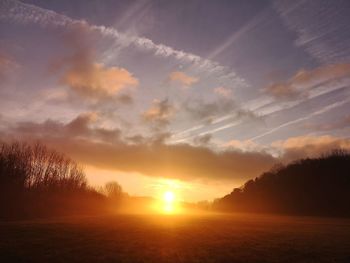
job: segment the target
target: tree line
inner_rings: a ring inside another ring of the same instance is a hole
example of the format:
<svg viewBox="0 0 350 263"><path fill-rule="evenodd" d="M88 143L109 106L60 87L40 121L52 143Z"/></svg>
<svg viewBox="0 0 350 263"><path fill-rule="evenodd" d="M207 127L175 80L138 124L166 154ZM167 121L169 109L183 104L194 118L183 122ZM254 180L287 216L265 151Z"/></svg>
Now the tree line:
<svg viewBox="0 0 350 263"><path fill-rule="evenodd" d="M276 166L269 171L254 179L247 181L242 187L233 189L231 193L214 201L213 205L214 209L223 211L273 213L307 215L334 216L350 216L350 153L342 150L335 150L329 154L313 159L308 158L296 161L287 165L280 165Z"/></svg>
<svg viewBox="0 0 350 263"><path fill-rule="evenodd" d="M112 199L114 202L122 197L122 189L118 183L114 182L110 182L102 189L97 190L89 186L83 169L75 161L56 151L49 149L40 143L32 144L13 142L13 143L0 143L0 218L19 218L37 216L59 215L81 213L93 213L102 212L106 210Z"/></svg>

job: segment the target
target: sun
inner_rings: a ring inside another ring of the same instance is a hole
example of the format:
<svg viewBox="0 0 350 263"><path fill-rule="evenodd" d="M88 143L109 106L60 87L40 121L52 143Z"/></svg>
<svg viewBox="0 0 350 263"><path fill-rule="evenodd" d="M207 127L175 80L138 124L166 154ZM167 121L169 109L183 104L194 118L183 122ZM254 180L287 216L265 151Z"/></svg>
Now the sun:
<svg viewBox="0 0 350 263"><path fill-rule="evenodd" d="M180 182L173 180L167 180L169 179L160 181L158 185L156 185L154 196L154 201L152 207L153 212L156 213L171 215L179 214L183 212L182 185Z"/></svg>
<svg viewBox="0 0 350 263"><path fill-rule="evenodd" d="M171 191L166 191L163 196L163 198L164 202L169 204L174 202L175 200L175 194Z"/></svg>
<svg viewBox="0 0 350 263"><path fill-rule="evenodd" d="M160 209L162 213L171 214L178 213L179 211L179 209L176 195L175 194L173 191L168 190L164 192L161 199Z"/></svg>

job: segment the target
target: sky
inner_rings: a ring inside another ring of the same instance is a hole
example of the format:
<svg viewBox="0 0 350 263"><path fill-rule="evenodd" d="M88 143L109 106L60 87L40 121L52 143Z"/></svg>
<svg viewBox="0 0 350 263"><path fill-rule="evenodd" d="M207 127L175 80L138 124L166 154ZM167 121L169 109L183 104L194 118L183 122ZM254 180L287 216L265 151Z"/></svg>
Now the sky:
<svg viewBox="0 0 350 263"><path fill-rule="evenodd" d="M316 157L337 148L350 149L350 2L346 0L291 1L286 0L212 1L195 0L163 1L159 0L121 1L81 1L0 0L0 140L40 141L68 155L84 166L89 183L95 187L115 179L131 195L156 196L165 189L175 190L184 201L211 200L220 197L275 166L308 157Z"/></svg>

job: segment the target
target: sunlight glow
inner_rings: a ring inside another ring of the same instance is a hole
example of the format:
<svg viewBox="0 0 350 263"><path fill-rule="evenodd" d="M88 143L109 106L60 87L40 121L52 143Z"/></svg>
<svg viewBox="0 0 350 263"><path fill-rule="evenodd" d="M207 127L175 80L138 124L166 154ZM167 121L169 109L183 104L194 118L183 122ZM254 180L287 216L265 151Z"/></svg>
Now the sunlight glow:
<svg viewBox="0 0 350 263"><path fill-rule="evenodd" d="M152 207L153 213L158 213L170 215L179 214L184 212L183 205L183 194L185 189L189 189L190 186L178 180L166 179L162 178L157 180L152 186L153 194L155 198Z"/></svg>
<svg viewBox="0 0 350 263"><path fill-rule="evenodd" d="M176 212L176 198L174 192L170 191L165 191L163 195L163 203L162 208L163 212L167 213L167 214Z"/></svg>
<svg viewBox="0 0 350 263"><path fill-rule="evenodd" d="M164 198L163 196L165 202L167 203L171 203L174 202L175 198L175 197L174 193L170 191L166 191L164 194Z"/></svg>
<svg viewBox="0 0 350 263"><path fill-rule="evenodd" d="M170 189L172 190L167 190L163 191L163 193L159 195L159 197L157 200L154 204L154 208L156 213L169 214L177 214L182 212L181 206L181 202L178 195L178 192L175 192L174 189Z"/></svg>

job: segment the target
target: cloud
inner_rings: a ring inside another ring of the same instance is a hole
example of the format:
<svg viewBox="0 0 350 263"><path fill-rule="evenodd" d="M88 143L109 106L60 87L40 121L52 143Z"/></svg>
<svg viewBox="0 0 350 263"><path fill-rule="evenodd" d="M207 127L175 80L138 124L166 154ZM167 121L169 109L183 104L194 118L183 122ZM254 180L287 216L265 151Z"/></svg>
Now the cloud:
<svg viewBox="0 0 350 263"><path fill-rule="evenodd" d="M246 153L232 149L218 152L203 146L194 146L187 144L179 144L173 145L165 144L162 138L141 138L130 143L130 139L124 140L118 130L108 130L99 128L95 125L97 121L95 113L85 113L67 123L58 122L51 120L41 123L28 122L19 124L7 131L7 136L3 135L4 139L9 137L9 133L14 138L29 141L39 140L52 147L67 154L83 164L116 171L127 172L137 172L149 176L158 177L175 178L187 180L229 180L241 183L248 178L254 177L274 164L275 159L266 153ZM110 140L107 135L114 135L114 140Z"/></svg>
<svg viewBox="0 0 350 263"><path fill-rule="evenodd" d="M217 87L214 89L214 93L220 96L227 98L231 97L232 93L232 90L228 88L222 87Z"/></svg>
<svg viewBox="0 0 350 263"><path fill-rule="evenodd" d="M175 113L175 109L173 105L171 105L168 99L163 99L165 100L154 100L151 107L149 109L142 113L142 117L144 121L159 128L161 128L169 124L171 119L174 115Z"/></svg>
<svg viewBox="0 0 350 263"><path fill-rule="evenodd" d="M175 72L171 72L169 76L169 80L172 82L178 83L182 85L184 86L182 87L189 87L196 83L200 79L193 77L192 77L188 75L183 72L177 71L173 71Z"/></svg>
<svg viewBox="0 0 350 263"><path fill-rule="evenodd" d="M132 104L133 102L133 97L132 99L131 95L127 94L120 94L117 98L118 101L124 104Z"/></svg>
<svg viewBox="0 0 350 263"><path fill-rule="evenodd" d="M343 89L349 85L349 78L346 78L347 66L341 66L347 64L340 64L322 67L322 70L310 71L312 74L305 75L306 71L302 70L295 74L297 82L303 83L303 80L311 79L308 76L320 75L322 79L309 86L306 86L305 90L298 91L292 86L288 82L275 84L270 85L271 89L270 95L244 102L243 108L240 112L245 113L254 117L258 116L259 119L266 118L281 111L294 108L303 103L307 100L316 98ZM241 124L241 121L236 121L229 123L225 123L229 120L236 119L237 111L232 113L225 112L223 115L210 118L210 122L214 124L223 123L218 127L211 128L206 125L208 124L208 120L203 120L204 124L197 124L178 133L182 137L191 133L197 133L197 135L208 133L212 134ZM266 133L262 134L262 136L269 134L289 125L309 119L314 116L319 115L335 107L342 106L345 101L339 101L341 102L325 106L326 111L321 110L307 116L294 120L288 121L272 129ZM325 74L326 80L323 79L324 69L331 69L330 72ZM264 93L269 93L268 89L269 87L263 89ZM199 131L207 126L207 130L208 131ZM260 134L256 137L259 138ZM252 118L255 120L258 118ZM286 99L289 101L284 101Z"/></svg>
<svg viewBox="0 0 350 263"><path fill-rule="evenodd" d="M19 67L18 65L13 58L12 58L7 54L3 52L0 49L0 81L2 81L6 80L8 74L14 70L15 69Z"/></svg>
<svg viewBox="0 0 350 263"><path fill-rule="evenodd" d="M23 24L37 24L42 27L59 28L66 28L68 29L77 25L86 25L90 31L99 33L104 37L114 40L116 49L120 48L124 48L132 46L141 51L146 52L151 52L156 56L174 59L180 63L185 63L196 68L197 70L206 72L212 74L216 74L221 77L229 79L237 85L246 85L244 80L238 76L235 72L231 72L229 68L222 66L218 63L201 57L194 54L175 49L169 46L162 44L156 44L150 39L143 37L134 36L120 32L114 28L110 27L91 25L82 20L75 20L67 16L59 14L51 10L44 9L34 5L22 3L20 1L10 0L0 1L0 19L4 19ZM114 54L115 50L111 50Z"/></svg>
<svg viewBox="0 0 350 263"><path fill-rule="evenodd" d="M226 40L209 53L207 57L210 59L214 58L220 55L226 51L227 49L233 45L243 36L257 28L260 25L271 17L270 10L270 8L265 8L261 10L261 11L245 24L238 29L238 30L233 32Z"/></svg>
<svg viewBox="0 0 350 263"><path fill-rule="evenodd" d="M202 145L195 146L188 144L165 144L163 137L168 137L167 133L157 138L145 138L141 136L124 139L119 130L108 130L97 127L98 117L95 113L84 113L67 123L63 123L50 120L42 123L21 123L4 133L2 138L6 139L10 137L29 141L38 139L52 147L67 154L78 161L84 164L110 170L124 172L135 172L154 177L176 178L186 180L228 180L242 183L246 180L257 176L269 169L278 162L288 162L307 157L316 157L335 149L345 149L350 150L350 139L329 136L302 136L274 142L268 147L262 147L250 141L231 141L226 147L219 150L214 150ZM275 157L269 152L279 153L279 157ZM208 143L209 135L204 140Z"/></svg>
<svg viewBox="0 0 350 263"><path fill-rule="evenodd" d="M329 123L306 123L303 127L309 130L322 131L329 131L347 128L348 127L350 127L350 115L336 121Z"/></svg>
<svg viewBox="0 0 350 263"><path fill-rule="evenodd" d="M318 116L335 109L343 106L349 103L350 103L350 97L348 97L341 101L338 101L332 104L330 104L324 107L305 116L289 121L283 123L279 125L274 127L263 133L257 135L249 139L251 140L255 140L266 136L286 127L308 120L316 116Z"/></svg>
<svg viewBox="0 0 350 263"><path fill-rule="evenodd" d="M91 45L91 39L88 38L88 30L86 26L82 25L76 25L69 30L63 37L66 46L70 49L72 54L69 56L59 60L53 64L51 71L56 72L63 69L63 75L61 78L61 82L69 87L78 94L87 98L94 99L98 98L103 99L114 97L122 90L128 87L137 86L139 82L133 75L124 68L112 67L107 67L101 63L96 63L94 51Z"/></svg>
<svg viewBox="0 0 350 263"><path fill-rule="evenodd" d="M341 63L339 64L335 64L323 66L310 70L301 70L297 72L294 76L285 82L274 83L268 86L264 90L264 92L269 95L278 98L284 98L291 99L301 97L308 97L310 89L315 87L322 83L323 83L346 77L350 77L350 64Z"/></svg>
<svg viewBox="0 0 350 263"><path fill-rule="evenodd" d="M186 101L183 106L184 110L188 113L193 120L200 121L204 121L208 124L215 123L213 122L218 121L218 117L224 114L230 113L230 117L225 119L228 121L232 121L241 120L247 118L256 120L259 117L252 112L248 110L244 110L239 107L232 99L228 98L224 98L220 97L213 101L204 101L199 99L195 100L196 99Z"/></svg>
<svg viewBox="0 0 350 263"><path fill-rule="evenodd" d="M86 65L85 64L83 68L79 67L80 65L73 64L71 68L65 73L63 79L62 77L62 82L67 85L75 91L85 96L90 97L98 96L99 97L107 97L112 96L116 94L121 90L127 87L134 86L138 85L138 80L132 76L132 74L125 69L121 68L113 67L107 68L102 64L94 64Z"/></svg>
<svg viewBox="0 0 350 263"><path fill-rule="evenodd" d="M332 1L332 5L327 5L327 9L323 7L325 2L321 1L287 1L273 0L273 6L287 27L292 31L296 32L297 38L294 43L305 50L314 58L323 64L330 63L338 63L341 61L349 61L350 57L350 36L348 33L348 25L349 7L347 1Z"/></svg>
<svg viewBox="0 0 350 263"><path fill-rule="evenodd" d="M337 149L350 150L350 139L346 138L341 138L333 136L328 135L322 136L315 136L307 135L305 136L301 136L288 138L287 140L274 142L271 146L282 151L282 158L284 162L289 162L297 159L309 157L309 158L318 157L323 154L325 154Z"/></svg>
<svg viewBox="0 0 350 263"><path fill-rule="evenodd" d="M233 149L238 149L244 152L252 152L256 151L258 152L267 150L267 147L265 147L253 141L249 140L230 140L229 142L225 143L224 147L235 148Z"/></svg>
<svg viewBox="0 0 350 263"><path fill-rule="evenodd" d="M197 136L193 138L193 141L194 145L201 146L207 146L209 145L212 138L212 135L210 134L206 134L202 136Z"/></svg>
<svg viewBox="0 0 350 263"><path fill-rule="evenodd" d="M271 85L270 85L264 89L265 93L274 97L279 98L293 98L297 97L298 93L298 92L294 86L292 84L288 83L275 83Z"/></svg>
<svg viewBox="0 0 350 263"><path fill-rule="evenodd" d="M93 127L99 119L99 115L95 112L87 112L79 115L68 123L64 123L56 121L49 119L44 122L40 123L28 122L20 122L15 125L12 129L13 131L22 135L31 137L35 134L38 139L49 137L51 136L58 137L76 139L81 138L88 139L96 141L111 142L118 140L121 135L120 129L111 129L99 128Z"/></svg>
<svg viewBox="0 0 350 263"><path fill-rule="evenodd" d="M74 140L67 143L57 145L55 146L68 153L73 157L82 162L102 168L128 172L138 172L150 176L174 178L189 180L200 179L210 179L215 180L228 179L240 181L256 176L273 165L275 161L270 155L262 153L244 153L237 151L226 151L217 153L205 147L196 147L185 144L169 145L163 144L143 145L145 144L131 145L127 145L122 143L111 145Z"/></svg>
<svg viewBox="0 0 350 263"><path fill-rule="evenodd" d="M89 130L89 125L92 124L97 121L98 116L97 113L93 112L88 112L90 113L84 113L78 116L65 126L72 134L78 134L76 135L82 134L86 134Z"/></svg>
<svg viewBox="0 0 350 263"><path fill-rule="evenodd" d="M252 111L240 108L231 98L226 98L220 97L214 101L206 102L202 100L194 100L183 102L182 109L188 114L190 119L201 123L182 131L180 131L172 135L172 142L189 142L194 140L198 137L200 137L215 133L222 130L233 127L240 124L244 121L257 121L260 123L264 120ZM226 121L224 125L219 123Z"/></svg>
<svg viewBox="0 0 350 263"><path fill-rule="evenodd" d="M191 118L197 121L201 121L205 120L206 122L211 123L213 119L217 116L231 111L236 109L237 105L231 100L218 100L207 102L197 99L199 100L193 100L185 102L184 109L187 111Z"/></svg>
<svg viewBox="0 0 350 263"><path fill-rule="evenodd" d="M302 84L306 84L319 81L322 81L350 76L350 64L342 63L338 64L333 64L320 67L316 68L312 70L300 70L293 78L293 82L300 85Z"/></svg>
<svg viewBox="0 0 350 263"><path fill-rule="evenodd" d="M339 149L349 151L350 149L350 138L344 138L328 135L319 136L307 135L292 137L285 140L280 140L272 142L270 145L262 145L250 140L241 141L237 140L231 140L223 146L227 149L231 148L243 151L244 152L264 152L276 157L278 161L285 164L299 159L308 158L317 158L323 155Z"/></svg>

